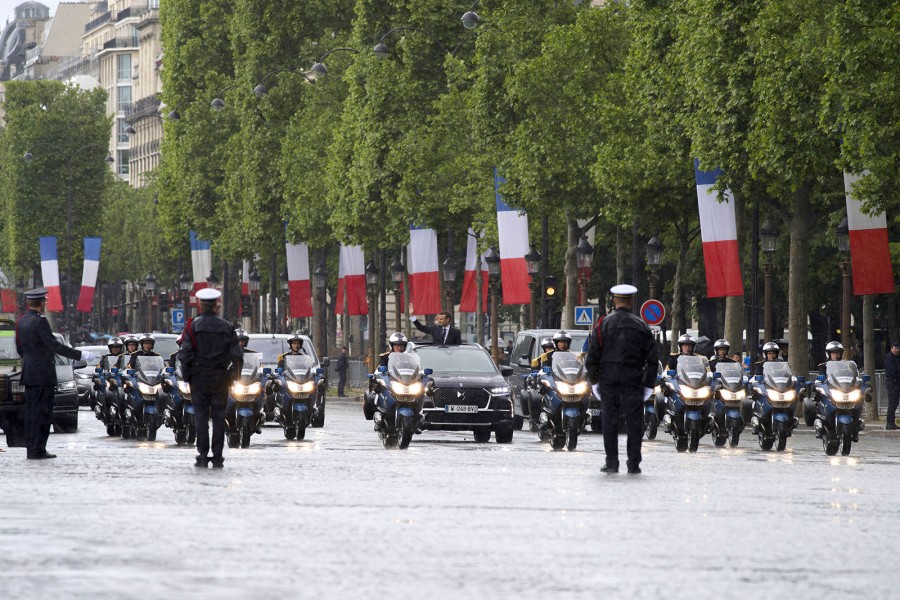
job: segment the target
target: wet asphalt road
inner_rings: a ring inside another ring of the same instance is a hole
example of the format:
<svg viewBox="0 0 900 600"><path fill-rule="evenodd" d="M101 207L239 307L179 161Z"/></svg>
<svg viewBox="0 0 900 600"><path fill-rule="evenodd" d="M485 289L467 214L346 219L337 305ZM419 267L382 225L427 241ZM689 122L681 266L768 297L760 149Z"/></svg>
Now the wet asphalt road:
<svg viewBox="0 0 900 600"><path fill-rule="evenodd" d="M575 453L553 452L532 433L517 431L512 445L475 444L468 433L427 433L415 437L408 451L384 450L357 403L330 403L324 430L309 430L306 441L285 441L279 428L268 425L247 450L226 450L226 469L194 469L194 450L174 445L172 431L163 428L156 443L109 438L90 412L82 411L77 435L52 435L47 448L60 456L54 461L25 461L23 448L0 453L0 599L86 598L370 598L393 597L596 598L826 598L850 595L863 598L900 597L898 522L900 517L900 437L864 433L849 457L827 457L810 431L795 432L785 453L762 452L748 435L737 449L717 449L705 437L697 454L677 454L669 438L644 443L644 475L602 475L602 437L586 433ZM624 435L619 442L624 466Z"/></svg>

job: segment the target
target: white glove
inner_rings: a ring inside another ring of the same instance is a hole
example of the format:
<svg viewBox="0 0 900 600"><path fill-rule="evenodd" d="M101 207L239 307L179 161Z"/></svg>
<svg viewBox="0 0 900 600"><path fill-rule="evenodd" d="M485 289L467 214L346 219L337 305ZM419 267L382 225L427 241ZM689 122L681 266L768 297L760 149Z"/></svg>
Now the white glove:
<svg viewBox="0 0 900 600"><path fill-rule="evenodd" d="M599 384L594 384L591 386L594 395L597 399L602 401L599 389Z"/></svg>
<svg viewBox="0 0 900 600"><path fill-rule="evenodd" d="M647 401L654 392L653 388L646 387L644 388L643 397L643 401Z"/></svg>
<svg viewBox="0 0 900 600"><path fill-rule="evenodd" d="M81 353L81 360L83 360L89 363L95 360L96 356L91 352L90 351L82 350Z"/></svg>

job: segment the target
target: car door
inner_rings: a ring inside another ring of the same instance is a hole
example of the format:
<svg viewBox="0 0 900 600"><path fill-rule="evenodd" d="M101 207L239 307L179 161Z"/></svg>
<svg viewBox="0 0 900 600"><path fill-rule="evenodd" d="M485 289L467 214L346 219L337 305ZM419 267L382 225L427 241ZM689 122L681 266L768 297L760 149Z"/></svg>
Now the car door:
<svg viewBox="0 0 900 600"><path fill-rule="evenodd" d="M515 341L513 348L510 364L513 370L513 374L509 378L509 382L511 390L511 397L513 400L517 414L524 414L521 406L520 397L520 392L524 385L524 378L531 373L530 361L537 339L535 335L527 332L519 332Z"/></svg>

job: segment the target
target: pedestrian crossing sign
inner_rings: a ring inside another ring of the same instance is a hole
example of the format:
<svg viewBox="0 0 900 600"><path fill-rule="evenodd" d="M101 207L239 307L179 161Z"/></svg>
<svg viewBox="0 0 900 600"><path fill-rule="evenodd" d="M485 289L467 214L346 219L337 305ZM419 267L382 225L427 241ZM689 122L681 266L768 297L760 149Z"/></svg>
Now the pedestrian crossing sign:
<svg viewBox="0 0 900 600"><path fill-rule="evenodd" d="M584 326L589 327L593 325L594 321L594 307L590 306L575 306L575 326Z"/></svg>

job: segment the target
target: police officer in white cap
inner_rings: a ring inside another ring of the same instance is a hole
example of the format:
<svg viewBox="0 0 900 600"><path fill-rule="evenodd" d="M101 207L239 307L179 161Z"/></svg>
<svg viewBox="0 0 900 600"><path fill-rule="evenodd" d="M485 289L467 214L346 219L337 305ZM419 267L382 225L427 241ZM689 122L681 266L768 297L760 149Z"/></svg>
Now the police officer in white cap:
<svg viewBox="0 0 900 600"><path fill-rule="evenodd" d="M185 325L181 348L178 353L184 380L190 383L197 433L196 437L198 453L195 466L206 468L211 461L214 468L222 468L224 463L222 454L224 445L226 404L230 385L235 377L239 376L243 361L243 352L232 324L217 315L220 292L210 287L197 291L200 314ZM212 457L208 455L210 449L209 420L212 416Z"/></svg>
<svg viewBox="0 0 900 600"><path fill-rule="evenodd" d="M627 433L627 473L640 474L641 448L643 432L643 402L653 392L658 368L658 347L648 326L632 312L633 297L637 290L634 286L624 284L611 287L611 292L615 308L614 312L601 318L592 331L589 340L585 363L595 395L602 401L604 446L606 454L606 462L601 471L608 473L619 472L617 428L620 415L624 415Z"/></svg>
<svg viewBox="0 0 900 600"><path fill-rule="evenodd" d="M57 380L54 355L58 354L74 360L92 361L95 357L90 351L78 350L61 343L55 338L45 317L48 289L37 288L25 292L27 309L16 325L15 343L17 351L23 360L21 383L25 389L26 412L25 419L25 434L28 459L51 459L57 456L46 451L46 445L51 427L55 391Z"/></svg>

